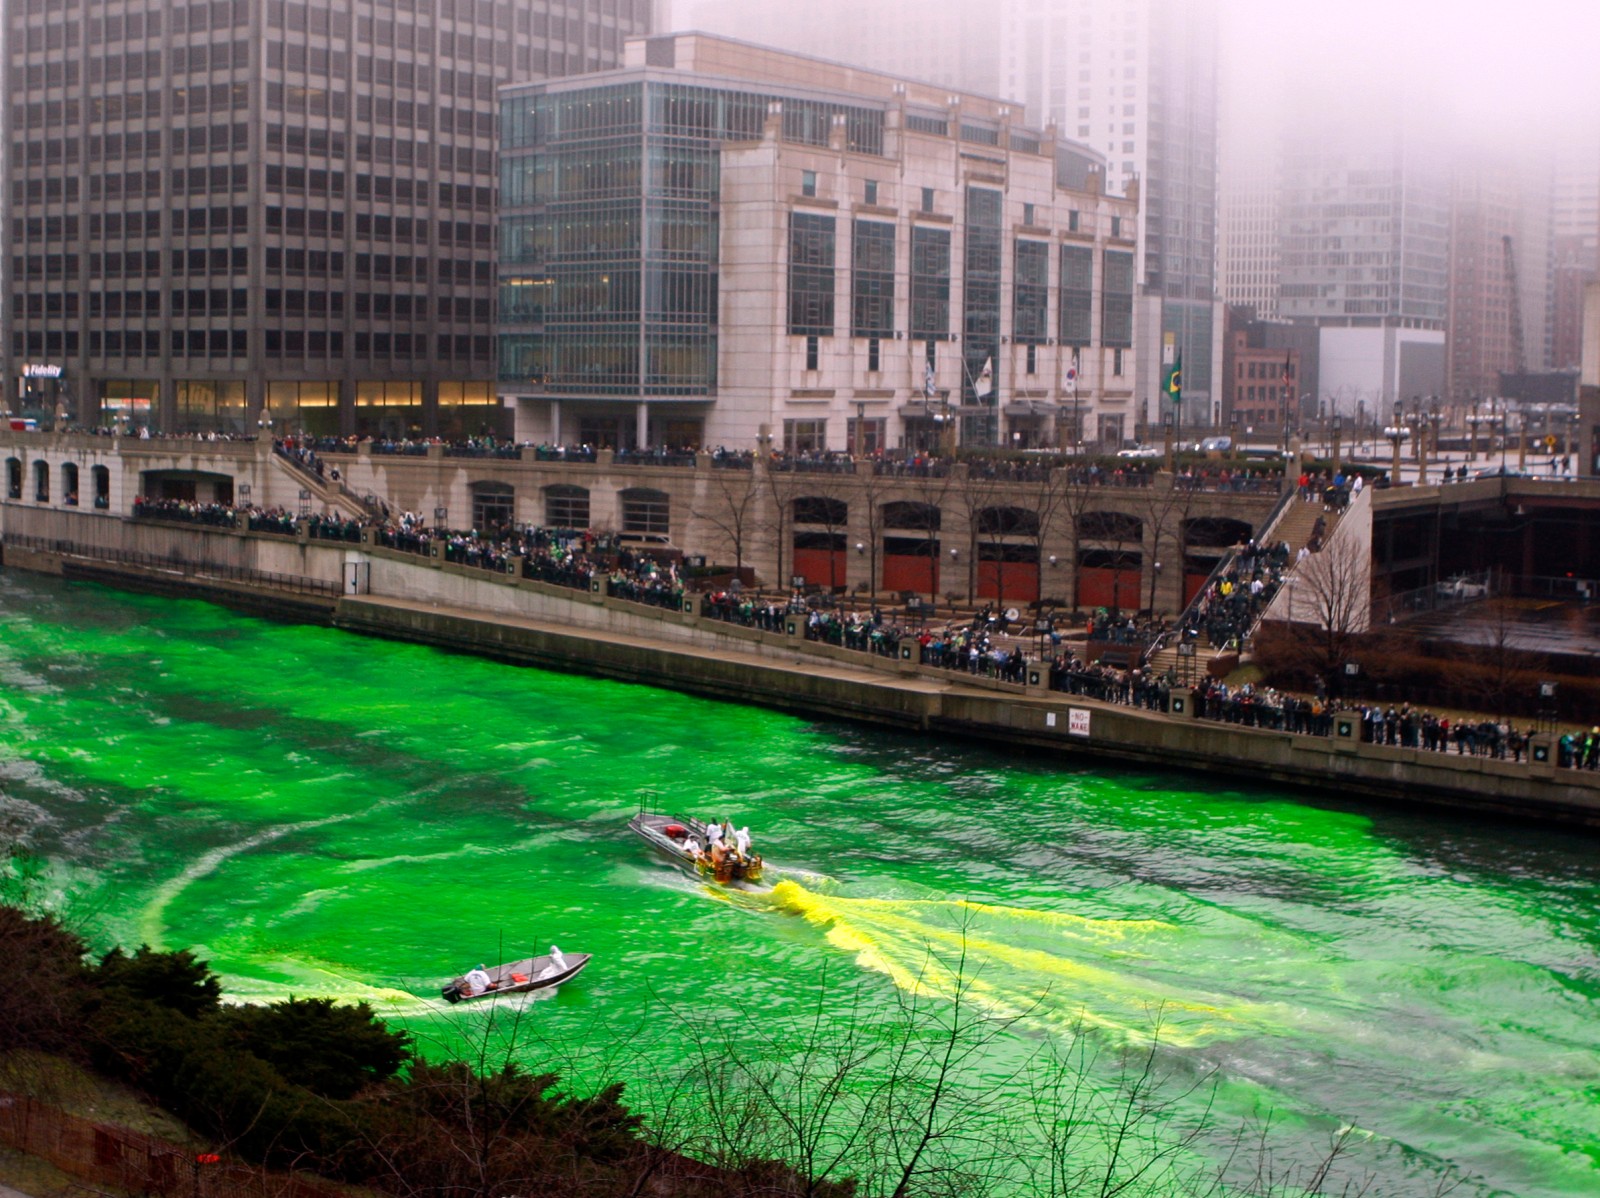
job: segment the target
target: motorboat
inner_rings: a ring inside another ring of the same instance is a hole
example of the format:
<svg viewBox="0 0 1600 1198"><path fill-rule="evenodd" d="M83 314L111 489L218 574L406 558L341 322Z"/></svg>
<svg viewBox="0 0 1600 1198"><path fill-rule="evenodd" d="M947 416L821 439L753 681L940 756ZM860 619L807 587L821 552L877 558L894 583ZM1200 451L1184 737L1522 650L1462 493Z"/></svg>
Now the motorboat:
<svg viewBox="0 0 1600 1198"><path fill-rule="evenodd" d="M578 975L589 963L592 954L580 953L564 954L553 947L550 954L518 960L483 970L489 980L487 987L474 987L469 980L469 974L456 977L441 990L442 997L451 1004L554 989Z"/></svg>
<svg viewBox="0 0 1600 1198"><path fill-rule="evenodd" d="M641 811L628 822L629 829L650 843L661 855L692 874L727 885L760 883L764 864L761 857L747 848L742 853L737 846L713 836L711 824L693 818Z"/></svg>

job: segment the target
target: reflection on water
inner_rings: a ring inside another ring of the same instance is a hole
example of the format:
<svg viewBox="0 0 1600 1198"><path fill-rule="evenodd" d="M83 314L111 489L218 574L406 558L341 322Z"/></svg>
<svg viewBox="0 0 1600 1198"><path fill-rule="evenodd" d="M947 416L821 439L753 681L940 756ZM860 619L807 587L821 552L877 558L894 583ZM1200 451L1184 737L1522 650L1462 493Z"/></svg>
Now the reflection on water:
<svg viewBox="0 0 1600 1198"><path fill-rule="evenodd" d="M1306 802L1291 794L1156 773L1090 771L850 727L824 726L642 688L541 673L318 629L274 625L210 609L0 574L0 820L52 859L52 898L103 940L197 947L241 999L321 994L371 1001L438 1053L473 1043L496 1018L515 1017L532 1060L571 1063L600 1047L628 1052L636 1078L673 1067L694 1027L778 1026L801 1017L819 989L944 1001L958 988L1014 1024L1015 1052L1084 1034L1110 1046L1146 1043L1159 1017L1164 1058L1195 1076L1218 1069L1228 1118L1271 1111L1296 1153L1316 1155L1330 1127L1358 1125L1374 1194L1411 1195L1454 1180L1462 1194L1570 1195L1600 1193L1600 1067L1593 1030L1600 993L1600 868L1589 844L1569 834ZM778 878L767 894L710 890L657 860L624 826L647 790L669 809L749 823ZM443 1009L437 986L471 962L515 959L551 943L596 955L590 969L555 998L488 1015ZM1005 1084L999 1067L967 1077L970 1086Z"/></svg>

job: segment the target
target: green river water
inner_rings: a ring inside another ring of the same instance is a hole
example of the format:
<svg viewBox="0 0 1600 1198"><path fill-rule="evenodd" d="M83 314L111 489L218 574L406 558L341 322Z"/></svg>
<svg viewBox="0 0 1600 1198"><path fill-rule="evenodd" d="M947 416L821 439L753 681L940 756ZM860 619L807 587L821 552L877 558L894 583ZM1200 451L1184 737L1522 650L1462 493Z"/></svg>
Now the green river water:
<svg viewBox="0 0 1600 1198"><path fill-rule="evenodd" d="M437 984L468 965L561 947L596 954L583 978L524 1012L529 1064L593 1061L596 1046L627 1044L640 1077L667 1067L697 1023L738 1044L750 1023L798 1018L824 985L886 1004L913 986L924 962L963 949L975 989L995 1011L1021 1017L1011 1037L1042 1044L1078 1028L1108 1047L1146 1042L1158 1011L1162 1067L1190 1079L1214 1070L1223 1121L1272 1118L1286 1159L1314 1157L1341 1126L1357 1128L1352 1155L1378 1195L1600 1195L1600 869L1592 837L1371 808L1174 774L1074 766L703 701L664 691L553 674L180 603L0 573L0 830L50 859L49 900L98 942L196 948L238 998L320 995L367 999L435 1052L481 1043L482 1010L438 1003ZM773 894L729 898L673 871L624 829L645 791L669 808L748 823L783 881ZM967 1085L998 1084L1007 1050L997 1045L993 1079L975 1067Z"/></svg>

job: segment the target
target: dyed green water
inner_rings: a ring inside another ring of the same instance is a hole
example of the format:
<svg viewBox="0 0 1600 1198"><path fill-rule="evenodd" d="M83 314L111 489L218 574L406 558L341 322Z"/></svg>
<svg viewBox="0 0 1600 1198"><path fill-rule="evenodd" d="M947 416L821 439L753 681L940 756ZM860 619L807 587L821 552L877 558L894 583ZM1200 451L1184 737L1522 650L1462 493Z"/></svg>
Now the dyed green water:
<svg viewBox="0 0 1600 1198"><path fill-rule="evenodd" d="M1595 842L1566 834L1303 804L1290 795L1168 775L1053 769L972 748L892 737L632 687L550 674L15 574L0 579L0 817L54 862L55 901L102 941L197 947L237 995L329 994L369 998L442 1051L475 1041L483 1015L430 1002L439 981L469 964L557 944L597 955L581 982L527 1011L523 1052L544 1062L610 1041L668 1059L682 1049L677 1011L746 1037L745 1018L786 1020L824 983L859 982L881 1003L964 928L969 966L993 1010L1022 1012L1021 1039L1045 1040L1082 1021L1110 1044L1144 1036L1159 1005L1166 1064L1188 1076L1220 1068L1227 1117L1272 1109L1293 1153L1309 1156L1342 1124L1362 1129L1355 1152L1381 1194L1412 1195L1457 1182L1456 1194L1573 1195L1600 1193L1600 930ZM773 896L727 901L658 864L623 828L647 788L671 806L748 822L770 857L795 871Z"/></svg>

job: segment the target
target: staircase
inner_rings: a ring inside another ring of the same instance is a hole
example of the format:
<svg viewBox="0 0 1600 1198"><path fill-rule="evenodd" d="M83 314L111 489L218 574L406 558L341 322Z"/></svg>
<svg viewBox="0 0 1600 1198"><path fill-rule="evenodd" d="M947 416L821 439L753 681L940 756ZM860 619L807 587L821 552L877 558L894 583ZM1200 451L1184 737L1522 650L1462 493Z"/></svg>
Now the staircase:
<svg viewBox="0 0 1600 1198"><path fill-rule="evenodd" d="M348 518L358 520L377 515L364 501L346 488L343 483L319 476L316 471L274 449L271 456L274 465L292 478L298 488L306 491L332 513Z"/></svg>
<svg viewBox="0 0 1600 1198"><path fill-rule="evenodd" d="M1324 542L1331 538L1342 513L1335 511L1325 511L1320 499L1309 502L1302 500L1295 491L1285 499L1255 538L1258 543L1269 545L1284 541L1288 546L1291 569L1300 549L1308 545L1319 517L1325 521ZM1146 660L1146 669L1159 675L1171 670L1180 678L1185 676L1184 659L1178 654L1178 641L1163 642ZM1196 680L1205 673L1209 661L1215 654L1207 643L1195 643L1195 657L1190 659ZM1231 552L1213 573L1213 580L1227 571L1232 559Z"/></svg>

